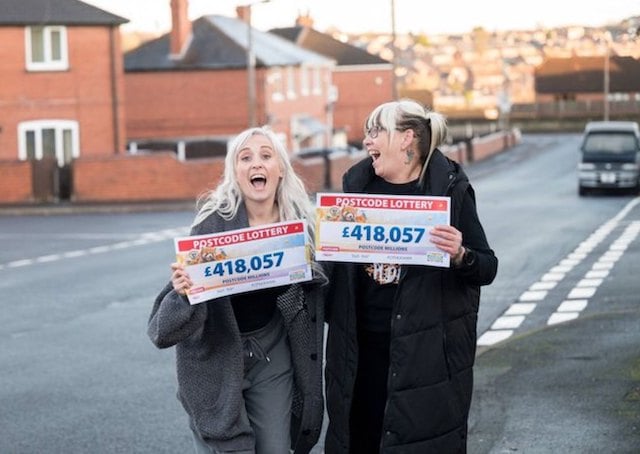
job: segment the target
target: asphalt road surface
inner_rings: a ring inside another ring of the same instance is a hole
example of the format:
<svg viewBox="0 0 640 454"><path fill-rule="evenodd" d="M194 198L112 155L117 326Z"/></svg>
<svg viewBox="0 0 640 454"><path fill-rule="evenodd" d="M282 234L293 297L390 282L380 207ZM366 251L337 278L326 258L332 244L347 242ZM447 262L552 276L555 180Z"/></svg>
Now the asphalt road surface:
<svg viewBox="0 0 640 454"><path fill-rule="evenodd" d="M526 135L521 145L490 160L466 166L477 195L479 214L501 264L496 282L483 290L478 330L482 343L476 369L477 383L470 422L469 452L474 453L535 452L627 452L628 446L640 446L637 401L633 392L640 379L638 298L639 240L633 233L640 219L636 196L627 194L597 194L587 197L577 196L578 135ZM174 259L172 238L186 234L192 211L133 213L89 213L7 216L0 215L0 453L184 453L192 448L186 417L175 397L176 384L172 350L156 350L146 336L146 322L155 295L169 278L169 263ZM597 264L609 272L603 277L587 277Z"/></svg>

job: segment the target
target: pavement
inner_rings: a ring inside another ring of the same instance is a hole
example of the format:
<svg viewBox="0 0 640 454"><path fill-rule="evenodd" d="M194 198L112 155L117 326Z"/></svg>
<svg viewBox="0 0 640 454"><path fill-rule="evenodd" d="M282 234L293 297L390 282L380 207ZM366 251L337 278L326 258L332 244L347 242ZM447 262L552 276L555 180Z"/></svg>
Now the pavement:
<svg viewBox="0 0 640 454"><path fill-rule="evenodd" d="M475 383L472 408L469 423L469 452L473 454L490 453L640 453L640 305L636 308L582 316L574 320L521 334L493 346L479 348L475 369ZM0 215L49 215L78 213L195 210L193 201L186 202L123 204L71 204L8 206L0 207ZM323 452L320 444L314 452Z"/></svg>
<svg viewBox="0 0 640 454"><path fill-rule="evenodd" d="M572 321L550 326L518 336L479 352L476 362L473 402L469 425L469 453L640 453L640 309L582 316Z"/></svg>

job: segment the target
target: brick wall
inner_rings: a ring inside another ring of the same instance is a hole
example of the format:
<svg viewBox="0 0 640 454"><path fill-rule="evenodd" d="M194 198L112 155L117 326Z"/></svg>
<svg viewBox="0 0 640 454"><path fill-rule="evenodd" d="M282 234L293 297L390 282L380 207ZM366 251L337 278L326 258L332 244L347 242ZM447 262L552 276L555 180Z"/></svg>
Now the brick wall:
<svg viewBox="0 0 640 454"><path fill-rule="evenodd" d="M206 190L215 187L222 176L223 160L216 159L180 162L172 152L149 155L129 155L112 157L79 159L74 162L73 176L74 194L73 200L85 202L193 200Z"/></svg>
<svg viewBox="0 0 640 454"><path fill-rule="evenodd" d="M102 202L167 201L194 200L205 191L216 187L222 176L224 162L222 158L182 161L177 160L173 152L158 152L151 154L106 156L102 157L81 157L73 162L73 202ZM343 153L330 157L330 189L325 188L324 158L304 159L292 158L292 164L310 194L325 191L341 191L343 173L355 163L366 157L366 153L347 154ZM0 161L0 204L33 202L32 187L32 162ZM520 133L516 130L506 133L499 133L473 140L474 160L481 160L517 144L520 140ZM453 160L466 164L466 147L463 143L443 147L443 152Z"/></svg>
<svg viewBox="0 0 640 454"><path fill-rule="evenodd" d="M514 145L519 141L519 136L517 132L513 131L506 132L498 132L485 136L472 139L472 152L474 161L477 161L485 159Z"/></svg>
<svg viewBox="0 0 640 454"><path fill-rule="evenodd" d="M160 138L225 135L244 129L247 125L246 78L243 71L222 70L216 71L185 71L177 75L173 72L129 72L125 74L126 113L126 134L129 139Z"/></svg>
<svg viewBox="0 0 640 454"><path fill-rule="evenodd" d="M162 152L149 155L119 156L99 158L82 158L74 161L74 201L143 201L194 200L205 190L215 187L220 180L224 166L223 158L218 158L180 162L172 152ZM303 181L308 192L313 193L329 190L340 191L342 186L342 176L347 169L360 160L366 157L366 153L349 154L345 153L332 156L330 162L330 189L325 188L325 171L323 158L304 159L291 159L294 169ZM473 140L473 148L474 160L482 160L519 142L519 137L515 132L497 133ZM464 164L466 160L466 149L464 144L443 147L443 152L452 159Z"/></svg>
<svg viewBox="0 0 640 454"><path fill-rule="evenodd" d="M345 128L348 141L352 143L359 142L363 139L363 127L365 119L377 105L392 100L393 92L392 86L393 82L393 75L391 69L371 70L349 70L337 67L333 75L333 82L339 89L338 99L335 105L334 114L334 128Z"/></svg>
<svg viewBox="0 0 640 454"><path fill-rule="evenodd" d="M313 158L311 159L292 159L292 165L296 173L302 180L308 193L312 194L317 192L321 192L325 190L324 183L324 162L323 158Z"/></svg>
<svg viewBox="0 0 640 454"><path fill-rule="evenodd" d="M73 201L80 202L149 201L194 200L206 190L216 187L222 176L225 161L221 158L180 162L176 159L174 154L160 152L152 155L116 156L112 157L79 159L74 162L73 176L74 194ZM324 160L320 159L292 159L294 169L303 181L308 192L313 193L325 190L324 183ZM343 157L337 165L332 165L333 173L334 190L340 190L342 173L362 156L358 158Z"/></svg>
<svg viewBox="0 0 640 454"><path fill-rule="evenodd" d="M32 167L31 162L25 161L0 161L0 202L5 204L33 202L32 187Z"/></svg>

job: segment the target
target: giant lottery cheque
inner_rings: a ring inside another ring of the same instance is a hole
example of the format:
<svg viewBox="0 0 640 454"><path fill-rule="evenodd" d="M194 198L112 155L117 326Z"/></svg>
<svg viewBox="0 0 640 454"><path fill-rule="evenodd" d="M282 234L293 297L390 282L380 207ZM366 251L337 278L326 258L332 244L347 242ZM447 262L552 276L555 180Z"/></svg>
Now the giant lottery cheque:
<svg viewBox="0 0 640 454"><path fill-rule="evenodd" d="M368 194L338 193L318 193L316 203L316 260L345 262L415 264L449 267L450 256L434 246L430 241L430 230L432 226L450 223L450 197L372 195Z"/></svg>
<svg viewBox="0 0 640 454"><path fill-rule="evenodd" d="M195 304L216 298L244 292L311 280L311 271L305 220L285 222L229 231L213 234L178 238L174 239L177 261L184 264L193 284L187 295L189 302Z"/></svg>

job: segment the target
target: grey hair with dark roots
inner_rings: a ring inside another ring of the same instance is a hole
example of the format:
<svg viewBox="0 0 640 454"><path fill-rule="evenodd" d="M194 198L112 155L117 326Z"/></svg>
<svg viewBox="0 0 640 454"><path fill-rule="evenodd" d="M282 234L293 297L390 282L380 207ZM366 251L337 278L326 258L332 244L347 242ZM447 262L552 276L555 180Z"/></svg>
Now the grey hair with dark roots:
<svg viewBox="0 0 640 454"><path fill-rule="evenodd" d="M300 219L306 220L308 225L307 236L313 251L314 237L314 219L315 211L308 194L302 181L296 174L292 166L285 146L275 133L266 127L253 127L242 132L228 143L222 182L215 189L205 192L198 200L199 210L193 222L192 227L200 223L211 214L215 212L219 213L221 217L228 220L235 217L242 201L242 196L235 172L237 155L249 138L255 135L263 135L271 142L278 158L283 175L276 192L276 200L281 221L286 221ZM314 266L314 270L320 270Z"/></svg>
<svg viewBox="0 0 640 454"><path fill-rule="evenodd" d="M417 139L418 151L422 165L419 182L424 183L427 168L434 150L445 142L448 132L445 116L429 110L417 101L410 99L403 99L395 101L381 104L373 110L366 120L365 125L365 132L374 126L379 126L389 132L389 141L391 141L395 132L412 129Z"/></svg>

